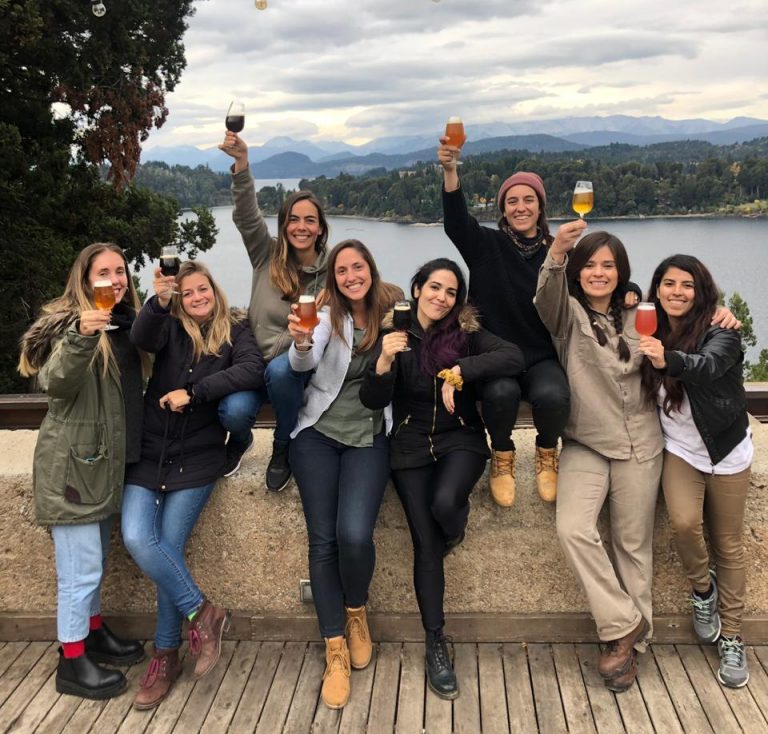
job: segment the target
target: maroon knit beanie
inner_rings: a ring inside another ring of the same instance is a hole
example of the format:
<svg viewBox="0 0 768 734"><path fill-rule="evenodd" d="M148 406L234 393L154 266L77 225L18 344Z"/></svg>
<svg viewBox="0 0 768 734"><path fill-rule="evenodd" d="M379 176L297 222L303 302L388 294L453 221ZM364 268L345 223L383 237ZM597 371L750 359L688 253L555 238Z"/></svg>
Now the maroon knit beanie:
<svg viewBox="0 0 768 734"><path fill-rule="evenodd" d="M540 199L542 208L546 206L546 194L543 181L540 176L532 172L518 171L504 181L499 190L497 198L497 204L502 213L504 212L504 200L506 192L513 186L522 184L528 186L534 190Z"/></svg>

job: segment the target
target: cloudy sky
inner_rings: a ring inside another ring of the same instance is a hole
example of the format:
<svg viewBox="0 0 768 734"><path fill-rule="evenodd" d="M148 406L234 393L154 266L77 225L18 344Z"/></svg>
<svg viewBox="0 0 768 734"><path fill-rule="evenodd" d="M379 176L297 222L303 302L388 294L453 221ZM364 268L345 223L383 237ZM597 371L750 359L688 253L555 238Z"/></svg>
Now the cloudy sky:
<svg viewBox="0 0 768 734"><path fill-rule="evenodd" d="M672 119L705 118L724 122L736 116L768 118L767 52L768 44L768 3L764 0L621 0L440 0L268 0L268 10L257 11L252 0L207 0L199 2L185 39L188 65L175 92L167 97L171 115L165 126L151 135L146 147L189 144L207 148L221 141L225 111L232 97L243 99L247 108L245 139L257 145L278 134L311 140L335 139L358 145L376 137L437 131L449 115L461 115L467 124L609 114L658 115Z"/></svg>

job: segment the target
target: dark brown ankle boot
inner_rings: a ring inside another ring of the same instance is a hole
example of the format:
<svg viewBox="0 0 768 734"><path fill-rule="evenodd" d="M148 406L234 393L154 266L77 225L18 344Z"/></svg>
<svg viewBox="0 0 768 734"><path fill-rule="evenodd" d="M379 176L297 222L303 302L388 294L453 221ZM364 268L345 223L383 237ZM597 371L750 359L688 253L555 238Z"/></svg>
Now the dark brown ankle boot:
<svg viewBox="0 0 768 734"><path fill-rule="evenodd" d="M194 673L195 677L199 679L208 673L218 661L221 651L221 643L223 634L229 627L231 614L227 609L213 605L208 600L204 600L203 605L189 625L189 649L192 656L197 658Z"/></svg>
<svg viewBox="0 0 768 734"><path fill-rule="evenodd" d="M181 667L178 654L178 648L172 649L158 649L154 648L152 657L146 671L140 680L139 688L134 699L134 709L145 710L154 708L167 697L181 672Z"/></svg>

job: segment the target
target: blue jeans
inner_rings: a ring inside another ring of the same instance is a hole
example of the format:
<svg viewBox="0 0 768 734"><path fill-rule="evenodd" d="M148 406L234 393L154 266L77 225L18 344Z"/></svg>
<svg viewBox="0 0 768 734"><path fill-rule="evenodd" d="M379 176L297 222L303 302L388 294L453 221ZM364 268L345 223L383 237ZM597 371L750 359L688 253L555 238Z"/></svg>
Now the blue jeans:
<svg viewBox="0 0 768 734"><path fill-rule="evenodd" d="M248 439L256 417L264 402L269 402L273 405L276 421L274 436L275 440L288 442L297 421L299 411L303 403L304 390L311 376L312 372L297 372L291 368L287 351L269 362L265 371L265 388L255 391L243 391L232 393L219 400L219 422L231 435L231 440L244 445L248 443Z"/></svg>
<svg viewBox="0 0 768 734"><path fill-rule="evenodd" d="M100 590L109 547L113 515L99 522L74 525L58 525L51 528L54 543L57 577L57 634L60 642L76 642L85 639L89 632L90 617L100 612Z"/></svg>
<svg viewBox="0 0 768 734"><path fill-rule="evenodd" d="M375 566L374 528L389 475L389 443L383 432L376 436L372 447L350 447L327 437L310 427L301 431L290 443L290 463L299 489L308 532L310 581L321 633L325 638L343 635L345 622L344 607L359 607L367 602L368 590Z"/></svg>
<svg viewBox="0 0 768 734"><path fill-rule="evenodd" d="M124 489L122 512L122 531L124 543L137 564L157 585L157 622L155 646L162 649L177 648L180 644L183 619L202 604L204 596L192 577L185 560L184 551L188 539L215 486L211 483L204 486L161 493L136 485L126 485Z"/></svg>

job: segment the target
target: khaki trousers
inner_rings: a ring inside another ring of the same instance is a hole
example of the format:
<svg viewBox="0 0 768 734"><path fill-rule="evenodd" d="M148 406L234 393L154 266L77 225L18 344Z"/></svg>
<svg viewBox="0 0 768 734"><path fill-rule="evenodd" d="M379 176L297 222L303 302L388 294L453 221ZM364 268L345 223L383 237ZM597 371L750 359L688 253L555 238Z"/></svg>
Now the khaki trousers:
<svg viewBox="0 0 768 734"><path fill-rule="evenodd" d="M568 441L561 452L556 515L557 534L567 559L583 586L600 640L609 641L624 637L636 627L642 616L652 625L652 545L655 510L662 465L662 455L641 463L633 456L628 460L610 459L576 442ZM611 527L610 532L611 560L598 530L598 515L607 498L609 504Z"/></svg>
<svg viewBox="0 0 768 734"><path fill-rule="evenodd" d="M709 533L709 539L716 567L722 634L728 636L740 634L744 608L746 577L743 538L743 530L746 496L750 481L751 469L730 475L714 475L699 471L677 456L665 451L662 481L665 499L678 551L684 571L694 590L701 592L706 591L710 584L709 572L710 560L703 532L705 515Z"/></svg>

